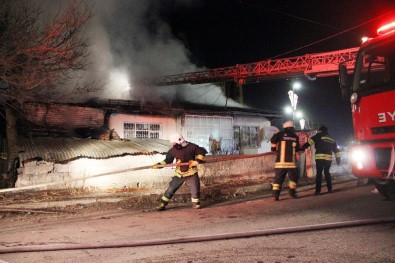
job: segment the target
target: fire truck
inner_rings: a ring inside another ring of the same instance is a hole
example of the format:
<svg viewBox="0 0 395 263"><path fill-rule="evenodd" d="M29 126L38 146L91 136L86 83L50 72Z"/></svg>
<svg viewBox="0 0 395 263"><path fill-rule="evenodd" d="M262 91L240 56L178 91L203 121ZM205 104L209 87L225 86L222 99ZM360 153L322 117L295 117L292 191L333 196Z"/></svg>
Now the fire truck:
<svg viewBox="0 0 395 263"><path fill-rule="evenodd" d="M358 50L353 71L353 76L351 80L349 77L350 69L343 63L339 63L339 76L340 84L343 94L349 94L350 98L354 131L354 141L350 147L349 156L353 174L360 179L366 178L375 184L378 191L388 199L395 200L395 177L394 173L395 159L395 49L395 21L379 28L376 37L365 39Z"/></svg>

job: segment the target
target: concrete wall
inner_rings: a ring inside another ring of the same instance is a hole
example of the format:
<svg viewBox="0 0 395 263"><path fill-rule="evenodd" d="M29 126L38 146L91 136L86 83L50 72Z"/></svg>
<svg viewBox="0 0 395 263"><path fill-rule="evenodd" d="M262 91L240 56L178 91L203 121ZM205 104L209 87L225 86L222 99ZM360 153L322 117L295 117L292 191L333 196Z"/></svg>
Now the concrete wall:
<svg viewBox="0 0 395 263"><path fill-rule="evenodd" d="M168 167L161 169L151 169L151 165L164 159L164 155L153 155L127 156L102 160L86 159L84 158L73 161L67 164L55 164L50 162L36 161L27 162L18 170L19 174L15 187L28 187L33 185L48 184L36 190L55 189L83 189L97 192L114 191L128 191L138 193L139 195L162 194L167 187L174 171L173 167ZM198 167L202 185L202 190L206 188L211 189L210 191L217 191L230 186L241 185L245 186L264 183L274 175L274 154L268 154L262 156L240 159L216 161L208 157L207 163L203 164ZM139 169L147 165L148 169ZM188 191L187 186L181 191ZM79 178L83 178L83 180L75 180ZM103 175L95 177L97 175Z"/></svg>
<svg viewBox="0 0 395 263"><path fill-rule="evenodd" d="M25 162L23 166L18 169L19 174L15 187L30 187L34 185L43 185L40 187L31 188L36 190L59 189L82 189L93 192L128 192L139 195L163 194L174 173L174 167L168 167L161 169L151 169L152 165L164 159L164 154L127 156L102 160L88 159L84 158L73 161L67 164L56 164L49 162L37 161ZM275 154L269 153L255 156L221 156L207 156L207 162L198 166L202 187L202 194L207 195L225 194L234 193L234 191L252 192L267 189L272 181L274 170ZM342 159L342 165L338 167L335 161L331 168L332 175L351 174L346 155ZM177 193L190 193L188 188L185 184ZM314 175L308 177L315 177L315 170Z"/></svg>
<svg viewBox="0 0 395 263"><path fill-rule="evenodd" d="M233 194L243 194L249 192L253 192L270 189L274 174L274 165L276 154L268 153L260 156L240 159L228 160L217 162L207 163L203 165L199 166L200 175L202 184L204 185L203 190L204 195Z"/></svg>

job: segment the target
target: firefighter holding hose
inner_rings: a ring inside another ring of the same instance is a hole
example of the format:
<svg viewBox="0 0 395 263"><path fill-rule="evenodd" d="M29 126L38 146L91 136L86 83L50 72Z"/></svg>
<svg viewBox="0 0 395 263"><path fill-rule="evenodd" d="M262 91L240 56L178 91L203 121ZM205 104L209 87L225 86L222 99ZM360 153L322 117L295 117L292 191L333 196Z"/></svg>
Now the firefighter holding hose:
<svg viewBox="0 0 395 263"><path fill-rule="evenodd" d="M174 146L168 151L164 160L154 165L152 169L157 169L159 165L171 164L175 159L177 163L189 163L189 165L176 166L174 175L171 180L167 189L161 199L161 203L157 208L158 211L164 211L170 200L185 181L189 186L191 194L192 207L199 210L201 207L199 197L200 199L200 178L199 178L197 166L204 161L205 156L207 152L205 149L193 143L186 141L181 134L175 133L170 138L170 142Z"/></svg>

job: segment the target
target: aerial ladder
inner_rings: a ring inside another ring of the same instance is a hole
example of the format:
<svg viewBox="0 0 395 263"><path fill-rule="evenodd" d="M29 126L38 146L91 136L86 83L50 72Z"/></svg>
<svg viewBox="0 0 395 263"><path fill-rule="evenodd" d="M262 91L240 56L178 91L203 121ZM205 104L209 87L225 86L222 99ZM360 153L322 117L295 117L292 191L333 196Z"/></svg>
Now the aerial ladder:
<svg viewBox="0 0 395 263"><path fill-rule="evenodd" d="M311 80L321 77L338 76L338 64L343 63L351 74L355 63L355 58L359 47L352 48L328 52L309 54L287 58L271 59L245 64L238 64L234 66L220 68L210 69L203 71L178 74L142 79L138 81L141 84L152 86L167 86L183 84L195 84L212 83L233 81L240 85L251 83L255 83L268 80L273 80L289 78L306 77Z"/></svg>

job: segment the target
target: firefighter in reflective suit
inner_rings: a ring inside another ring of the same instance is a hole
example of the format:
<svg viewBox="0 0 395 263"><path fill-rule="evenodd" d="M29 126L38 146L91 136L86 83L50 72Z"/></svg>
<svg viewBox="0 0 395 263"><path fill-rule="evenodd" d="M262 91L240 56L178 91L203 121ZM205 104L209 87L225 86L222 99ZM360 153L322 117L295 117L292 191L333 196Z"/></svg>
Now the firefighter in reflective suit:
<svg viewBox="0 0 395 263"><path fill-rule="evenodd" d="M176 166L175 173L171 180L167 189L161 199L161 203L157 209L159 211L164 211L170 200L185 181L188 184L190 189L192 202L192 207L199 210L201 207L199 197L200 199L200 183L197 166L198 164L203 162L207 151L203 148L193 143L186 141L181 134L175 133L169 138L173 146L166 155L165 160L156 164L153 168L156 169L161 165L173 163L174 159L175 159L177 163L189 163L189 166Z"/></svg>
<svg viewBox="0 0 395 263"><path fill-rule="evenodd" d="M315 150L316 172L316 180L315 195L320 195L321 190L322 178L322 172L324 172L325 179L327 188L329 193L333 192L332 191L332 180L330 172L330 169L332 161L332 151L335 155L337 165L340 165L340 152L338 148L335 140L328 134L328 128L322 125L319 129L320 132L312 137L302 146L302 151L313 145L315 146Z"/></svg>
<svg viewBox="0 0 395 263"><path fill-rule="evenodd" d="M297 134L295 133L294 126L292 121L288 121L283 124L283 131L277 133L272 136L271 141L271 151L277 151L277 155L275 165L275 174L273 186L273 197L275 201L278 201L282 189L282 185L284 181L287 174L289 178L289 192L292 197L295 198L297 197L296 189L298 180L297 157L297 152L300 152L299 138Z"/></svg>

